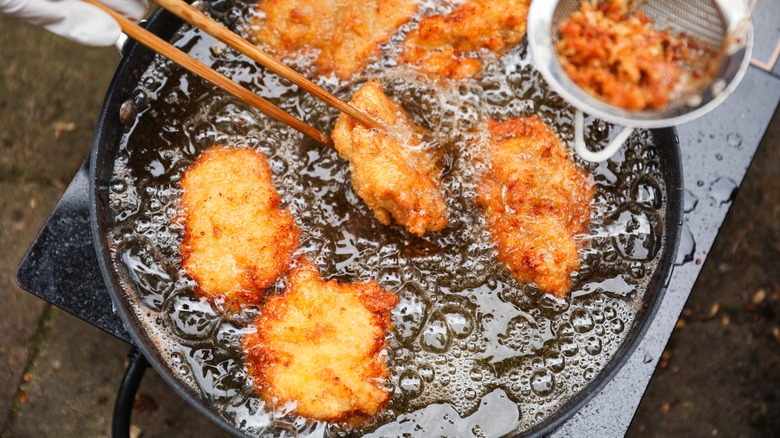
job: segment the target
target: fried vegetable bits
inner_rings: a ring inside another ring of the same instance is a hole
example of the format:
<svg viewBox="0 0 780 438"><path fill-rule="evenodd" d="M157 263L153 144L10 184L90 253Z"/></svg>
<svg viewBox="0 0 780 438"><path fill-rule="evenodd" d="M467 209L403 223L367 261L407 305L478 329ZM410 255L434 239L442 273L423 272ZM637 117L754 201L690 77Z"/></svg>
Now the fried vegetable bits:
<svg viewBox="0 0 780 438"><path fill-rule="evenodd" d="M661 110L678 96L695 92L710 81L720 66L721 56L701 42L682 34L675 34L669 30L658 30L653 27L653 22L641 10L635 14L629 14L629 4L624 0L584 1L579 10L575 12L559 26L560 39L556 44L561 66L572 81L588 93L609 104L632 111L647 110Z"/></svg>

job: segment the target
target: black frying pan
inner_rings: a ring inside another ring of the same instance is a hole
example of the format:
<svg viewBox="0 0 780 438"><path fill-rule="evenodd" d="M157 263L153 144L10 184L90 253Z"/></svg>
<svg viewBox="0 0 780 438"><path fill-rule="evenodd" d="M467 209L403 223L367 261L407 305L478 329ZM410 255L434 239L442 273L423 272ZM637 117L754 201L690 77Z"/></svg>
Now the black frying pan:
<svg viewBox="0 0 780 438"><path fill-rule="evenodd" d="M92 230L100 267L118 313L139 349L153 367L178 393L201 413L236 436L243 436L242 432L222 418L200 394L181 382L174 371L167 366L157 346L146 332L122 286L111 253L108 236L112 226L113 217L109 203L112 175L119 145L126 128L123 124L122 105L129 100L141 76L154 59L155 53L131 40L124 48L124 56L109 88L99 119L91 157L90 182ZM680 219L682 215L682 176L679 146L674 128L652 131L653 141L659 153L666 190L663 194L666 214L663 233L664 239L659 262L643 296L643 300L628 335L611 360L591 382L576 393L555 413L527 432L528 436L540 436L552 431L577 411L614 376L636 347L652 320L659 306L672 270L680 234ZM148 30L169 41L182 24L177 18L163 10L157 10L146 24Z"/></svg>

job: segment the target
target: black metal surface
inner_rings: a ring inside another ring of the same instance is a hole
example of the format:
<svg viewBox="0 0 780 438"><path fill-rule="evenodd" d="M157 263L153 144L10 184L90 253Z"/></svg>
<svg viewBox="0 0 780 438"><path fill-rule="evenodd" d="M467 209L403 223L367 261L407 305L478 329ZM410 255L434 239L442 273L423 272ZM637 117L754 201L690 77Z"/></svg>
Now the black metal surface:
<svg viewBox="0 0 780 438"><path fill-rule="evenodd" d="M113 311L112 303L100 271L92 239L89 212L88 192L89 188L88 158L83 164L51 214L43 228L26 254L17 270L16 281L24 289L32 292L37 296L127 342L132 343L131 338L120 318Z"/></svg>

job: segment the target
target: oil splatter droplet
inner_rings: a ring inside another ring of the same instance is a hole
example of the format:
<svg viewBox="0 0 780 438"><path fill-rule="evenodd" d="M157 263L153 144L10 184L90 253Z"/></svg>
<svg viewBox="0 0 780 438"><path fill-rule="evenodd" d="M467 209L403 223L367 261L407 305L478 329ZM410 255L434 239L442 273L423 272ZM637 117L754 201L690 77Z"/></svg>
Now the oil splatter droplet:
<svg viewBox="0 0 780 438"><path fill-rule="evenodd" d="M711 184L709 194L710 199L717 205L721 205L731 203L736 195L737 183L728 177L720 177Z"/></svg>
<svg viewBox="0 0 780 438"><path fill-rule="evenodd" d="M683 222L681 230L680 239L675 264L679 266L693 261L695 251L696 247L693 235L688 226L687 222Z"/></svg>
<svg viewBox="0 0 780 438"><path fill-rule="evenodd" d="M741 147L743 140L740 134L738 133L729 133L726 138L727 144L731 147L739 149Z"/></svg>
<svg viewBox="0 0 780 438"><path fill-rule="evenodd" d="M685 190L684 195L684 208L683 206L684 213L689 213L693 211L697 206L699 201L698 197L688 190Z"/></svg>

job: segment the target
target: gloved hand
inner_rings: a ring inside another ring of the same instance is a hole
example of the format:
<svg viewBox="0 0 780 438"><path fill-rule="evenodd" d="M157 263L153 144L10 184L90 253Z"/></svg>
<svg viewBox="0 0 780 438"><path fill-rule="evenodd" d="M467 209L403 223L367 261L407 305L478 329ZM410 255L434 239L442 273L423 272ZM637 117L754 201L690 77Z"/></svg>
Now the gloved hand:
<svg viewBox="0 0 780 438"><path fill-rule="evenodd" d="M41 26L54 33L87 45L96 46L106 46L114 44L118 39L121 32L119 24L108 14L96 7L80 0L0 0L0 13L24 20L32 24ZM123 15L135 21L139 21L145 16L148 9L147 0L98 0L102 3Z"/></svg>

